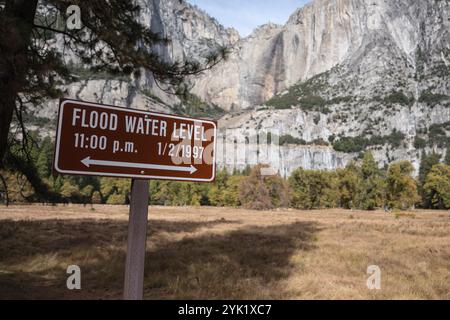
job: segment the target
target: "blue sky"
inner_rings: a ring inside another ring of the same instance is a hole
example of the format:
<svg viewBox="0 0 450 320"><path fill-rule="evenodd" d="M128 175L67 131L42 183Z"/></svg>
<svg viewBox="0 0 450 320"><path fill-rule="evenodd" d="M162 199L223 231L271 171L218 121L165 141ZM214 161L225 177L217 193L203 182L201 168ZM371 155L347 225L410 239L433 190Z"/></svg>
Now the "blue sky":
<svg viewBox="0 0 450 320"><path fill-rule="evenodd" d="M247 36L258 26L270 22L284 24L292 13L298 8L303 6L311 0L188 0L188 2L196 5L210 14L226 27L233 27L238 30L241 36Z"/></svg>

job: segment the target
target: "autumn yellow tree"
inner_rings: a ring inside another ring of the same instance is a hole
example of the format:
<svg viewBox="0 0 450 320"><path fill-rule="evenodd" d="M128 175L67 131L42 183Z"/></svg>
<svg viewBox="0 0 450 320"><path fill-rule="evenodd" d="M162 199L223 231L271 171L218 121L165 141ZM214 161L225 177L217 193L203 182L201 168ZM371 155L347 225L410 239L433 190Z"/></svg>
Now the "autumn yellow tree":
<svg viewBox="0 0 450 320"><path fill-rule="evenodd" d="M418 191L417 184L412 175L415 169L409 161L402 161L400 162L391 164L388 171L386 182L386 200L390 208L405 210L411 208L421 200Z"/></svg>

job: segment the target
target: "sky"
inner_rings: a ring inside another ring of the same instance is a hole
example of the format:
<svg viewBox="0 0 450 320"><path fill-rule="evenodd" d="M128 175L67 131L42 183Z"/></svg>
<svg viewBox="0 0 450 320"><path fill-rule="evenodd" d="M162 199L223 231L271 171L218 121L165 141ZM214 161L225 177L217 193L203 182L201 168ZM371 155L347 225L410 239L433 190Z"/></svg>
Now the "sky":
<svg viewBox="0 0 450 320"><path fill-rule="evenodd" d="M256 27L271 22L279 24L285 24L291 14L298 8L303 6L311 0L187 0L192 4L196 5L208 13L226 27L233 27L239 31L240 35L244 37L249 35Z"/></svg>

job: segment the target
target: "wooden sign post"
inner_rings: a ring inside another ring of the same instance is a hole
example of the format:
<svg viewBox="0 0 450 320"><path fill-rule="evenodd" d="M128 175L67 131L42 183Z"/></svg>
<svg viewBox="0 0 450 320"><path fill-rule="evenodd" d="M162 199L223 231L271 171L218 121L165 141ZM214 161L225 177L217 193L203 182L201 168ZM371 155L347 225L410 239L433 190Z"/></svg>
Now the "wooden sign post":
<svg viewBox="0 0 450 320"><path fill-rule="evenodd" d="M55 172L65 175L79 175L133 178L131 197L127 253L125 272L124 299L131 300L142 300L145 258L149 192L149 180L153 179L198 182L211 182L215 180L216 167L215 156L217 125L214 121L184 117L70 100L61 100L59 111L54 164Z"/></svg>
<svg viewBox="0 0 450 320"><path fill-rule="evenodd" d="M132 180L130 214L128 230L128 240L126 262L125 267L124 300L141 300L143 296L143 284L145 264L146 239L147 233L148 210L149 188L149 182L145 180Z"/></svg>

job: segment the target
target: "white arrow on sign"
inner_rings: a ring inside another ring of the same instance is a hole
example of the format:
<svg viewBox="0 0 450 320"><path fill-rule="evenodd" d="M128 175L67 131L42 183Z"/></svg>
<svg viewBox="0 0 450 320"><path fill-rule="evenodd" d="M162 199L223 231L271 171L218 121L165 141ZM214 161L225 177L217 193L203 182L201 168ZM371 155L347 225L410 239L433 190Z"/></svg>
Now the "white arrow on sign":
<svg viewBox="0 0 450 320"><path fill-rule="evenodd" d="M108 161L100 160L94 160L88 157L80 161L88 168L92 165L127 168L150 169L158 170L173 171L184 172L188 172L193 175L197 170L192 164L190 167L172 166L161 165L149 164L134 163L124 162Z"/></svg>

